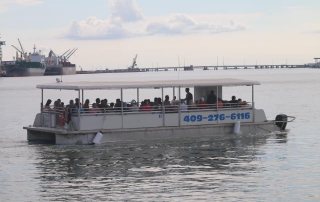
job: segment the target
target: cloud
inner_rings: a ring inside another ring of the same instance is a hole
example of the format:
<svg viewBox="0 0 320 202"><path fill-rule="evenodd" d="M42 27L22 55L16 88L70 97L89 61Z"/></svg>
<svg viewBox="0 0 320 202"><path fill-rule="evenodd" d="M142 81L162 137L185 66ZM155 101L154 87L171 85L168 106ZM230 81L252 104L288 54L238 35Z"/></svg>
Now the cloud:
<svg viewBox="0 0 320 202"><path fill-rule="evenodd" d="M306 34L318 34L316 35L320 34L320 30L319 29L316 29L312 30L311 31L309 30L302 33Z"/></svg>
<svg viewBox="0 0 320 202"><path fill-rule="evenodd" d="M16 1L12 1L15 2L16 4L23 5L34 5L39 4L43 2L43 0L14 0Z"/></svg>
<svg viewBox="0 0 320 202"><path fill-rule="evenodd" d="M73 22L66 36L67 38L76 39L113 39L124 38L129 37L130 33L130 32L124 29L121 23L115 23L114 21L106 20L102 20L95 17L90 17L85 20L84 20L77 22Z"/></svg>
<svg viewBox="0 0 320 202"><path fill-rule="evenodd" d="M144 17L143 16L141 9L138 6L137 2L134 0L109 0L109 5L111 12L111 17L113 21L131 22L140 20Z"/></svg>
<svg viewBox="0 0 320 202"><path fill-rule="evenodd" d="M17 6L29 6L36 5L44 2L42 1L44 0L1 0L0 3L0 12L3 11L7 10L10 7L19 5Z"/></svg>
<svg viewBox="0 0 320 202"><path fill-rule="evenodd" d="M169 16L163 16L155 18L145 18L141 10L135 0L109 0L109 7L111 15L106 19L99 19L95 17L90 17L84 20L73 22L64 36L67 38L78 40L93 39L117 39L133 37L137 37L155 35L176 35L197 34L201 33L214 34L226 32L232 32L244 30L246 27L233 21L234 17L224 16L223 20L219 19L216 15L207 15L206 19L203 16L182 14L173 14Z"/></svg>
<svg viewBox="0 0 320 202"><path fill-rule="evenodd" d="M232 20L227 23L212 23L204 21L200 21L185 14L176 14L172 16L167 20L162 22L153 22L149 24L146 29L148 34L181 34L204 33L218 33L236 31L240 31L245 29L245 27L239 24L235 24Z"/></svg>

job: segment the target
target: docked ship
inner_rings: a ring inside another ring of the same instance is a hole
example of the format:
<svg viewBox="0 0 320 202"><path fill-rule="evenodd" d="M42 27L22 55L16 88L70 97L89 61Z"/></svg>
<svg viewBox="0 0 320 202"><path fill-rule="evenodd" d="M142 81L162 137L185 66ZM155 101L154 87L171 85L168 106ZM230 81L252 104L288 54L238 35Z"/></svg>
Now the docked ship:
<svg viewBox="0 0 320 202"><path fill-rule="evenodd" d="M70 49L60 56L56 55L52 50L50 51L48 57L46 57L45 61L46 65L46 69L44 73L44 75L67 75L76 74L76 65L68 61L71 56L78 50L76 49L74 49L70 50Z"/></svg>
<svg viewBox="0 0 320 202"><path fill-rule="evenodd" d="M2 46L6 45L5 44L5 41L1 41L0 39L0 77L6 76L4 75L6 74L5 71L3 70L2 63ZM1 36L0 38L1 40Z"/></svg>
<svg viewBox="0 0 320 202"><path fill-rule="evenodd" d="M20 47L20 49L13 45L11 46L17 50L15 60L11 61L3 61L2 64L3 68L5 72L5 76L10 77L31 76L43 76L45 71L45 56L41 54L41 51L36 51L36 47L34 45L34 49L33 53L29 53L29 54L24 50L22 45L19 39L18 40Z"/></svg>

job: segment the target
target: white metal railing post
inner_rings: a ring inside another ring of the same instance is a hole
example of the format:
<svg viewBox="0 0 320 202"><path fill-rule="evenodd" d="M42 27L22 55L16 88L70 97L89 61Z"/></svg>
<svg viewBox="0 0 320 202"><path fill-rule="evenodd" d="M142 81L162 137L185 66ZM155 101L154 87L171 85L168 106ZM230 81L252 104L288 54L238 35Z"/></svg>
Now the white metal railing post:
<svg viewBox="0 0 320 202"><path fill-rule="evenodd" d="M253 122L255 122L255 109L254 96L254 85L252 85L252 104L253 118Z"/></svg>
<svg viewBox="0 0 320 202"><path fill-rule="evenodd" d="M121 102L120 100L121 106L121 125L123 129L124 127L124 119L123 114L124 116L123 105L123 90L121 87L120 92L120 96Z"/></svg>

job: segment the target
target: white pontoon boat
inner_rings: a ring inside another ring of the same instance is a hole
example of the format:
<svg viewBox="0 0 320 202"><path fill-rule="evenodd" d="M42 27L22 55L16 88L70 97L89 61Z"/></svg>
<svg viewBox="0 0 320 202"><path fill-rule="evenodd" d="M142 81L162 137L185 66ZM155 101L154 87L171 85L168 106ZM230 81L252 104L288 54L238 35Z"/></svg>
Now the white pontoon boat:
<svg viewBox="0 0 320 202"><path fill-rule="evenodd" d="M58 144L85 144L119 142L149 140L181 138L193 138L223 136L243 136L247 135L256 136L268 134L274 132L284 132L288 121L288 115L282 114L277 115L276 120L267 120L264 110L255 108L254 95L254 85L260 85L259 81L253 81L234 79L209 79L205 80L182 80L115 82L87 82L59 83L40 85L36 86L41 90L42 95L41 112L37 114L33 125L28 127L24 127L27 131L28 141L43 141ZM173 88L173 94L178 91L177 95L178 100L183 100L181 93L186 87L192 87L194 90L194 100L198 100L203 97L207 97L210 92L214 91L217 100L212 104L208 104L200 106L195 104L184 106L183 102L179 102L175 105L165 105L164 102L156 108L152 108L145 110L134 109L129 106L122 103L120 107L111 109L87 110L80 105L76 108L59 110L46 110L43 105L43 96L44 90L70 90L78 92L78 98L83 104L85 99L85 92L95 90L119 90L122 102L124 90L129 89L136 89L136 97L138 104L140 98L139 94L140 90L147 89L161 89L161 96L164 101L164 89ZM251 92L251 101L243 103L234 103L224 102L220 105L224 87L249 87Z"/></svg>

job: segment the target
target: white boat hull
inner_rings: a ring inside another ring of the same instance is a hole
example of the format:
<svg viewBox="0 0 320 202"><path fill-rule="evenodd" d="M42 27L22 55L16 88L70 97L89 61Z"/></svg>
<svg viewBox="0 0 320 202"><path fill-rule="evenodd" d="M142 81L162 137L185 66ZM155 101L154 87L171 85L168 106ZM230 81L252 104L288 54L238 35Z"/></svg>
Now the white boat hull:
<svg viewBox="0 0 320 202"><path fill-rule="evenodd" d="M34 126L30 127L26 127L29 141L44 141L56 144L66 145L81 144L92 144L95 137L98 132L102 133L101 143L123 142L153 140L165 140L187 138L218 137L259 136L269 134L281 130L276 126L274 121L266 121L265 115L263 110L255 110L255 119L253 121L252 110L244 109L242 110L231 110L221 111L220 114L226 115L230 112L238 112L251 113L247 120L233 120L213 121L209 123L207 119L204 119L204 122L196 120L194 121L186 120L186 117L190 117L194 114L200 114L204 117L210 117L210 112L187 112L179 114L175 113L165 115L165 119L158 113L152 113L148 114L140 113L127 114L121 122L121 115L117 114L110 115L106 114L82 116L78 117L74 117L68 128L62 126L58 127L58 125L55 114L49 114L41 113L37 115ZM141 123L134 120L142 120ZM140 127L142 123L145 127ZM145 119L141 119L144 115ZM179 122L179 115L181 121Z"/></svg>
<svg viewBox="0 0 320 202"><path fill-rule="evenodd" d="M109 131L107 130L102 130L101 132L103 136L100 143L128 142L155 141L171 140L187 138L224 138L222 139L241 137L260 137L272 134L271 133L279 130L271 120L270 122L258 123L246 123L241 126L241 134L234 134L234 124L211 125L203 126L168 127L163 127L139 129L122 129ZM61 145L72 145L79 144L83 145L92 144L95 137L98 131L76 131L70 132L65 130L55 131L44 128L25 127L29 141L41 141Z"/></svg>

